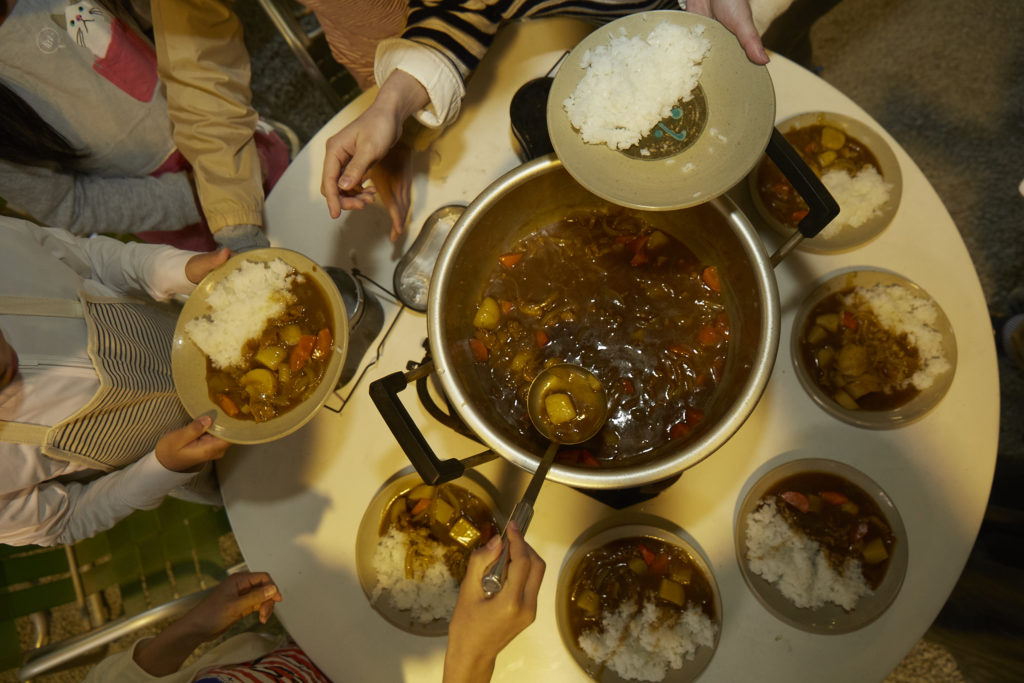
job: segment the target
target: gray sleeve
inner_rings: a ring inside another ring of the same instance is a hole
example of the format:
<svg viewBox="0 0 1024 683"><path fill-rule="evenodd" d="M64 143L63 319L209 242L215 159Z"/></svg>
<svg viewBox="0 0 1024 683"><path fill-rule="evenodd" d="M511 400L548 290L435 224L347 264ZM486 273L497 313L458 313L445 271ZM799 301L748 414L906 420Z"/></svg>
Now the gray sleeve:
<svg viewBox="0 0 1024 683"><path fill-rule="evenodd" d="M0 161L0 194L11 207L27 214L44 225L64 228L75 234L91 234L95 232L133 233L148 230L176 230L197 222L201 219L186 173L168 173L158 177L112 178L89 175L74 175L37 167L23 166Z"/></svg>

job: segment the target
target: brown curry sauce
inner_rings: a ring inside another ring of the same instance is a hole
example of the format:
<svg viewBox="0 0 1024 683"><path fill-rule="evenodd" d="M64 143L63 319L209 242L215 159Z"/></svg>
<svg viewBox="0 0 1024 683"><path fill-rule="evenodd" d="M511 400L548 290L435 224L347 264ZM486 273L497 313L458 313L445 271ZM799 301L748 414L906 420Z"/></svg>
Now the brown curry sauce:
<svg viewBox="0 0 1024 683"><path fill-rule="evenodd" d="M603 383L608 396L608 420L597 436L578 447L560 449L559 460L567 464L592 467L635 464L673 439L685 439L699 424L723 371L728 347L730 320L716 266L704 263L681 241L652 227L627 210L577 212L516 242L494 267L481 294L482 305L494 310L486 326L477 325L470 346L481 378L496 407L528 439L535 435L526 410L529 384L542 368L555 363L572 363L588 369Z"/></svg>

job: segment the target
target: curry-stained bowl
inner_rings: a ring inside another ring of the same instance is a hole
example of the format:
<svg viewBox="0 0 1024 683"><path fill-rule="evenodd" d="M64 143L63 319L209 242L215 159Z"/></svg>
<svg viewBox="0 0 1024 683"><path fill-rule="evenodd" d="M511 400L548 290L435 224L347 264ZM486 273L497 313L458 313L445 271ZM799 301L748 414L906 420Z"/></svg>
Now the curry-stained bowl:
<svg viewBox="0 0 1024 683"><path fill-rule="evenodd" d="M675 547L687 555L694 566L707 580L711 593L712 611L711 620L715 628L714 641L712 647L698 646L692 659L684 659L680 669L668 668L663 680L667 683L688 683L698 678L710 662L717 648L722 630L722 601L717 582L708 562L695 540L686 532L670 521L646 513L626 512L609 516L583 532L570 547L560 570L556 589L555 608L558 630L564 644L577 663L589 677L601 683L626 683L627 679L623 678L606 666L602 666L589 657L574 638L570 623L570 605L578 570L587 554L616 540L637 537L656 539Z"/></svg>
<svg viewBox="0 0 1024 683"><path fill-rule="evenodd" d="M894 601L900 590L906 573L909 557L907 534L900 515L895 505L883 488L864 473L845 463L831 459L807 458L787 462L772 469L751 484L737 508L734 535L736 559L747 586L765 609L778 619L798 629L811 633L833 635L848 633L868 625L882 615ZM751 570L747 560L747 539L748 517L758 506L767 493L781 481L793 475L811 472L820 472L841 477L860 489L876 503L885 517L895 539L889 566L881 583L873 593L862 597L850 612L829 601L819 608L799 608L774 585Z"/></svg>
<svg viewBox="0 0 1024 683"><path fill-rule="evenodd" d="M688 208L719 196L743 178L763 155L773 129L775 112L775 92L767 67L751 63L735 38L720 22L692 13L673 9L634 13L601 26L574 47L561 64L553 80L547 104L546 119L554 152L577 182L593 194L620 205L638 209L661 210ZM699 85L690 101L673 108L673 114L655 126L639 145L629 150L615 150L604 144L587 144L573 126L563 105L585 74L583 58L593 48L608 44L611 36L645 37L663 22L687 28L704 27L703 35L712 45L702 64ZM677 111L685 128L662 135L661 142L654 142L651 136L671 127ZM683 112L695 107L699 112L693 121ZM651 151L667 144L664 152Z"/></svg>
<svg viewBox="0 0 1024 683"><path fill-rule="evenodd" d="M174 385L181 403L192 417L208 414L215 418L208 433L235 444L252 444L273 441L297 430L308 422L324 404L334 389L343 368L348 346L348 327L346 309L336 285L320 266L300 253L282 248L265 248L237 254L206 276L188 298L180 314L175 328L171 351L172 371ZM331 357L320 383L305 400L275 418L262 422L229 417L210 397L207 384L207 357L191 340L185 330L187 323L212 313L207 300L214 286L247 262L264 263L280 259L318 285L328 305L332 326L333 347Z"/></svg>
<svg viewBox="0 0 1024 683"><path fill-rule="evenodd" d="M841 272L829 277L807 296L797 311L791 336L791 356L797 377L804 389L816 404L835 418L858 427L873 429L889 429L903 426L922 418L940 402L952 384L957 362L957 344L951 324L939 305L920 287L899 275L886 271L864 268ZM849 409L842 406L818 384L811 369L804 360L802 350L803 332L810 314L818 304L831 295L855 287L871 288L876 285L899 285L915 298L932 303L936 311L936 318L931 327L940 334L943 356L950 367L933 379L932 384L905 403L887 410Z"/></svg>
<svg viewBox="0 0 1024 683"><path fill-rule="evenodd" d="M374 597L378 582L374 558L381 535L384 518L392 502L418 485L423 483L421 478L410 466L397 473L381 486L364 513L357 530L355 552L357 576L363 592L371 606L381 617L400 630L419 636L442 636L447 634L449 623L447 619L436 619L425 623L415 618L410 611L397 608L388 598L386 590ZM447 483L461 487L482 501L490 509L494 522L499 530L504 526L504 520L495 501L497 494L490 482L474 470L468 470L463 476Z"/></svg>
<svg viewBox="0 0 1024 683"><path fill-rule="evenodd" d="M842 114L830 112L809 112L790 117L779 123L777 127L783 134L813 125L828 125L859 141L870 150L878 162L877 170L884 182L890 185L889 195L876 214L857 227L846 225L836 234L827 237L823 234L800 242L796 249L813 253L827 254L844 252L863 245L880 235L890 225L898 210L902 193L902 175L899 163L892 149L879 132L871 125ZM759 175L763 166L772 163L766 155L748 175L747 182L752 201L760 218L779 234L788 237L795 232L795 228L779 220L766 206L759 191Z"/></svg>

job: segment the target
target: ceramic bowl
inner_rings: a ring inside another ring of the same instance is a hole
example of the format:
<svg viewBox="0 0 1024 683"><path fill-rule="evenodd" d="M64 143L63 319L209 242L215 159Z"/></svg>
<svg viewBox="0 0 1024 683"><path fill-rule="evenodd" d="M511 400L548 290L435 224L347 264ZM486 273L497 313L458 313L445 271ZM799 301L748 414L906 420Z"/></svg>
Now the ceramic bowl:
<svg viewBox="0 0 1024 683"><path fill-rule="evenodd" d="M715 652L722 629L722 604L718 586L709 564L694 540L683 530L665 519L641 513L621 513L604 519L581 534L569 549L560 571L556 591L556 617L559 633L565 646L579 665L591 678L602 683L625 683L625 679L609 668L601 666L587 655L575 640L570 627L570 603L578 569L587 553L619 539L636 537L657 539L681 549L708 581L712 596L712 621L715 626L714 645L698 647L693 659L685 659L680 669L668 668L664 681L668 683L688 683L696 679L710 662Z"/></svg>
<svg viewBox="0 0 1024 683"><path fill-rule="evenodd" d="M751 63L731 32L713 19L675 9L632 14L602 26L578 44L562 62L553 81L547 105L547 125L554 151L567 170L585 189L613 203L638 209L661 210L688 208L719 196L742 179L763 155L773 128L775 111L775 93L767 68ZM704 26L703 34L712 44L703 62L699 85L690 104L682 103L633 150L614 150L604 144L587 144L573 127L563 105L584 75L583 60L588 50L607 44L612 36L646 36L663 21L689 28ZM678 127L656 141L651 137L664 127L665 131ZM679 113L680 127L673 121L676 109ZM687 112L698 107L692 117Z"/></svg>
<svg viewBox="0 0 1024 683"><path fill-rule="evenodd" d="M843 131L847 136L857 139L873 153L878 162L878 172L890 187L889 196L876 215L856 227L846 226L830 237L823 233L813 238L802 240L796 248L806 252L826 254L845 252L858 247L874 239L888 227L897 213L902 193L902 175L897 158L881 134L871 125L841 114L829 112L810 112L791 117L780 122L777 127L783 134L798 129L813 125L828 125ZM761 167L772 162L765 156L749 175L747 181L752 201L760 218L779 234L787 237L795 232L795 228L780 221L766 207L758 190L758 177Z"/></svg>
<svg viewBox="0 0 1024 683"><path fill-rule="evenodd" d="M237 254L205 277L188 298L179 316L174 333L171 356L174 385L184 408L193 418L205 414L213 415L215 421L208 432L229 442L240 444L252 444L272 441L298 430L314 416L334 390L344 365L348 343L348 325L345 305L336 285L320 266L300 253L280 248L265 248ZM210 398L206 380L207 357L188 337L185 328L188 322L211 313L207 300L215 285L247 262L268 262L279 259L314 281L323 293L329 307L333 324L333 353L320 383L304 401L275 418L261 422L230 417Z"/></svg>
<svg viewBox="0 0 1024 683"><path fill-rule="evenodd" d="M791 355L797 377L804 389L817 405L837 419L856 426L871 429L888 429L903 426L922 418L939 403L952 383L957 361L957 349L955 337L951 324L938 304L920 287L899 275L886 271L870 269L859 269L838 273L825 280L807 296L797 311L791 336ZM931 302L938 313L932 327L940 333L944 359L949 363L949 368L935 378L932 384L907 402L895 408L884 410L851 410L843 407L819 385L804 360L801 348L803 333L810 313L824 299L832 294L856 287L870 288L876 285L897 285L904 288L915 298Z"/></svg>
<svg viewBox="0 0 1024 683"><path fill-rule="evenodd" d="M871 623L886 611L898 595L906 573L909 555L907 534L896 506L880 485L859 470L843 462L825 459L801 459L787 462L767 472L751 485L737 509L735 524L735 546L737 562L747 585L764 608L782 621L800 630L820 634L842 634L857 630ZM830 602L819 608L800 608L780 592L776 586L752 571L747 563L747 529L749 516L758 506L767 493L782 480L794 475L808 472L822 472L839 476L858 487L874 500L882 512L896 540L893 549L889 566L881 583L873 593L860 598L853 610L848 611Z"/></svg>

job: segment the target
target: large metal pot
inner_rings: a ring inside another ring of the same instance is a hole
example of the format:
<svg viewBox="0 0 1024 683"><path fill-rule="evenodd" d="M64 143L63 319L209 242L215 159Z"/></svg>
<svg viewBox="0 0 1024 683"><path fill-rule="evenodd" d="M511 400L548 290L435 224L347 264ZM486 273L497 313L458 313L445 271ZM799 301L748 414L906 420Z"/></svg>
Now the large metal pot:
<svg viewBox="0 0 1024 683"><path fill-rule="evenodd" d="M506 251L511 242L576 210L614 206L581 187L552 154L522 165L496 181L471 203L452 229L433 271L428 299L428 337L437 378L455 412L485 444L512 463L529 471L536 469L543 447L523 435L492 404L469 356L466 342L473 334L472 322L482 288L498 256ZM728 198L720 197L693 208L662 212L636 212L651 225L677 237L702 260L718 265L730 313L731 333L726 367L700 427L683 443L669 442L641 463L620 468L592 469L554 464L547 477L565 484L586 489L614 489L636 487L667 479L709 456L737 431L755 407L769 379L779 343L780 304L773 266L784 254L783 250L769 257L746 216ZM405 451L425 479L439 481L460 475L463 467L456 460L438 462L396 398L385 394L400 390L410 378L399 374L374 383L370 392ZM816 232L836 214L829 209L816 227L805 230ZM782 146L795 154L782 139Z"/></svg>

